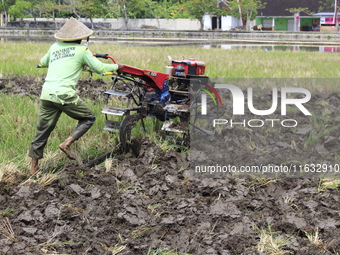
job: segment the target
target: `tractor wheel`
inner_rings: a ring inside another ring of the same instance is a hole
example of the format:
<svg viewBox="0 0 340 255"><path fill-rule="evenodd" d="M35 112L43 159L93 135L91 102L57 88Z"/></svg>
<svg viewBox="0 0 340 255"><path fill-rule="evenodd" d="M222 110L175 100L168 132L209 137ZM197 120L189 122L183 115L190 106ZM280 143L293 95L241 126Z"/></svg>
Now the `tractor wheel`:
<svg viewBox="0 0 340 255"><path fill-rule="evenodd" d="M143 115L139 113L137 113L135 114L126 116L121 123L119 131L120 142L122 146L124 152L126 153L129 151L130 147L131 136L131 132L134 126L139 120L143 119Z"/></svg>

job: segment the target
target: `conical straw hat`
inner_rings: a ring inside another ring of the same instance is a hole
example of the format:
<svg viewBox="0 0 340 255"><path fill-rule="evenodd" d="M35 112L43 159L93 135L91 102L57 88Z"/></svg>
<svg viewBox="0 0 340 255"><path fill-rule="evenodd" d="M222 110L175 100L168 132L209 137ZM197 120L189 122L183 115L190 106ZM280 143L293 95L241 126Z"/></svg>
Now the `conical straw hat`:
<svg viewBox="0 0 340 255"><path fill-rule="evenodd" d="M93 33L94 32L85 25L77 20L73 18L70 18L61 28L54 36L57 40L64 41L74 41L83 39L88 37L92 35Z"/></svg>

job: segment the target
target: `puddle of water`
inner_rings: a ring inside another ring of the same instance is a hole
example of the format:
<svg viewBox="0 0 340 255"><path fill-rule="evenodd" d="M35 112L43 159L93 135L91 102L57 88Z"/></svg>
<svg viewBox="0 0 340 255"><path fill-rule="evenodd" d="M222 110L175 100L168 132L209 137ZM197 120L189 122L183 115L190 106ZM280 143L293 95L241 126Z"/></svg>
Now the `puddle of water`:
<svg viewBox="0 0 340 255"><path fill-rule="evenodd" d="M227 50L240 49L263 49L263 50L268 52L273 50L278 51L296 51L315 52L331 52L336 53L340 52L340 47L332 46L318 46L314 45L310 46L302 45L278 45L250 44L220 44L214 45L206 44L202 46L206 49L215 48L219 48Z"/></svg>
<svg viewBox="0 0 340 255"><path fill-rule="evenodd" d="M227 50L242 49L262 49L267 52L274 50L277 51L300 51L315 52L319 52L340 53L340 47L336 46L329 46L321 45L323 46L313 45L278 45L255 43L222 43L216 43L208 44L205 42L201 42L197 41L193 42L187 41L157 41L157 38L153 41L138 41L106 40L96 40L94 39L90 40L90 44L95 44L102 43L122 45L133 46L164 46L168 47L185 46L189 46L202 47L206 49L219 48ZM17 37L7 37L5 38L0 38L0 41L6 42L23 41L49 42L53 43L55 39L50 37L46 38Z"/></svg>

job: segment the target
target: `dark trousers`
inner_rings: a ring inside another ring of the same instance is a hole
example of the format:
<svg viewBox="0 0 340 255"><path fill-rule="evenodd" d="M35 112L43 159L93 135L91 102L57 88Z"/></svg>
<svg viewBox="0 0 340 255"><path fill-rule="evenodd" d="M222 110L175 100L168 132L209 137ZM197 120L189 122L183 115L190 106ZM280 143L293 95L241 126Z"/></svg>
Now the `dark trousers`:
<svg viewBox="0 0 340 255"><path fill-rule="evenodd" d="M77 140L87 132L91 127L95 121L95 116L92 110L80 99L76 103L64 104L64 105L45 100L40 100L39 113L36 134L31 144L29 155L32 158L39 159L43 158L43 151L47 143L47 141L51 133L54 129L62 112L63 112L72 118L78 120L78 124L77 125L72 132L70 136Z"/></svg>

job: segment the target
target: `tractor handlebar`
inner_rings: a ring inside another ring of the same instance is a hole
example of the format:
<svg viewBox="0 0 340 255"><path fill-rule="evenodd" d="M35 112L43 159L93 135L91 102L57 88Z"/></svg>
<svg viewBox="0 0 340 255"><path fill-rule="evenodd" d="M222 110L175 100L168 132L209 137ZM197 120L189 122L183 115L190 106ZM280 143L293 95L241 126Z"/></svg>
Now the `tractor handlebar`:
<svg viewBox="0 0 340 255"><path fill-rule="evenodd" d="M101 54L97 53L92 55L98 58L110 59L114 62L113 63L117 64L117 63L113 57L112 57L108 54ZM104 73L100 73L100 76L111 75L115 74L112 72L106 72Z"/></svg>
<svg viewBox="0 0 340 255"><path fill-rule="evenodd" d="M97 53L92 55L98 58L110 59L114 62L113 63L117 64L117 63L113 57L112 57L108 54L101 54Z"/></svg>
<svg viewBox="0 0 340 255"><path fill-rule="evenodd" d="M108 56L110 55L106 54L101 54L97 53L93 55L96 56L94 57L101 58L108 59Z"/></svg>

